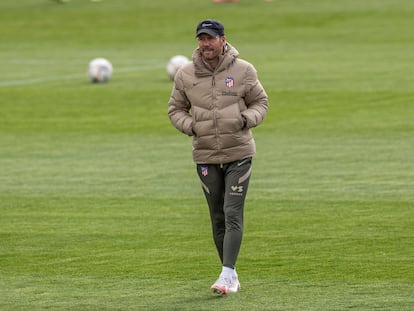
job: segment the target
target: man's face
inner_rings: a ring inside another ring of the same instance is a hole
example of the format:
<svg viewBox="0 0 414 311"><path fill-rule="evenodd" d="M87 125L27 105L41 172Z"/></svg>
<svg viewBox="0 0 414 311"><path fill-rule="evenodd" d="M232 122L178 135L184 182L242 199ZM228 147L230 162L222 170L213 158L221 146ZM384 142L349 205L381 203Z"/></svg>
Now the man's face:
<svg viewBox="0 0 414 311"><path fill-rule="evenodd" d="M207 34L200 34L197 39L198 39L198 45L201 52L203 58L208 61L208 60L212 60L218 58L218 56L222 54L224 45L225 45L226 40L224 36L218 36L214 37Z"/></svg>

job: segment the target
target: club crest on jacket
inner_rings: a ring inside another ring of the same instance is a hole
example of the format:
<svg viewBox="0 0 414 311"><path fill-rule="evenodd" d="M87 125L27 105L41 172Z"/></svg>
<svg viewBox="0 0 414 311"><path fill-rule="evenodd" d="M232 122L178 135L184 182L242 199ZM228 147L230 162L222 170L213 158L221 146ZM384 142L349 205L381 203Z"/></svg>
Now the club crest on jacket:
<svg viewBox="0 0 414 311"><path fill-rule="evenodd" d="M234 86L235 82L233 78L232 77L228 77L225 79L225 83L228 88L230 88Z"/></svg>

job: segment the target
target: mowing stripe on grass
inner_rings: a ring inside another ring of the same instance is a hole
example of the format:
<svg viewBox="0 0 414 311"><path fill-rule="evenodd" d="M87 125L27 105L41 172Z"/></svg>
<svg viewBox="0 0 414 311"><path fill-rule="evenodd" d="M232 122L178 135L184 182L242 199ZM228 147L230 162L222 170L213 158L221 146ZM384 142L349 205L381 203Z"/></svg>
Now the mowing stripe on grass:
<svg viewBox="0 0 414 311"><path fill-rule="evenodd" d="M82 78L86 76L86 72L84 73L68 74L43 77L26 79L20 79L0 82L0 87L4 87L24 85L28 85L39 84L47 82L56 81L61 81L77 79ZM165 67L165 64L158 62L155 64L150 64L142 66L136 66L124 68L116 69L114 71L116 74L121 73L139 72L155 70Z"/></svg>

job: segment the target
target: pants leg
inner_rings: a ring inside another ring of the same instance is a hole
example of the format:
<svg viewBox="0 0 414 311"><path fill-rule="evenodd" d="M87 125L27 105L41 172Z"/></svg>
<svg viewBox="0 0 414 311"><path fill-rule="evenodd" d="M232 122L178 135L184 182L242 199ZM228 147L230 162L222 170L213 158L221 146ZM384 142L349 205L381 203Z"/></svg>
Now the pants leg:
<svg viewBox="0 0 414 311"><path fill-rule="evenodd" d="M208 204L212 228L213 238L221 262L223 262L223 244L225 232L225 221L224 208L223 210L225 193L224 182L224 173L219 165L197 165L197 170L206 199Z"/></svg>
<svg viewBox="0 0 414 311"><path fill-rule="evenodd" d="M209 208L213 234L213 238L222 264L227 267L234 268L236 263L242 240L243 230L243 223L244 205L251 173L251 158L247 158L242 160L226 164L221 167L220 165L197 165L197 170Z"/></svg>

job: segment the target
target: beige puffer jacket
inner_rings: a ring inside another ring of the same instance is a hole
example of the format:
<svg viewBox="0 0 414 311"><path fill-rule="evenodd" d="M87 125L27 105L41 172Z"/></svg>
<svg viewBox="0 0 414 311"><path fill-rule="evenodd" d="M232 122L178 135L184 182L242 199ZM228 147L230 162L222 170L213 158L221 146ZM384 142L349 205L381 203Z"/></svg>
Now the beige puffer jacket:
<svg viewBox="0 0 414 311"><path fill-rule="evenodd" d="M255 155L256 150L255 143L250 129L261 123L268 111L268 97L257 77L256 69L249 63L238 58L239 52L227 42L225 52L220 58L219 64L214 71L202 61L198 48L193 53L193 62L185 65L178 71L175 77L173 90L169 101L168 114L173 125L182 132L193 137L193 159L196 164L224 164Z"/></svg>

